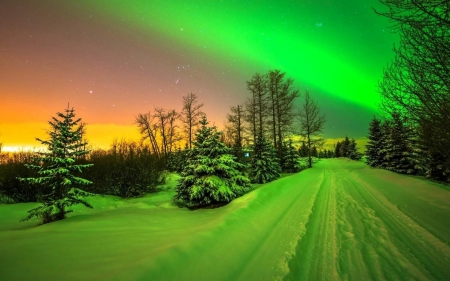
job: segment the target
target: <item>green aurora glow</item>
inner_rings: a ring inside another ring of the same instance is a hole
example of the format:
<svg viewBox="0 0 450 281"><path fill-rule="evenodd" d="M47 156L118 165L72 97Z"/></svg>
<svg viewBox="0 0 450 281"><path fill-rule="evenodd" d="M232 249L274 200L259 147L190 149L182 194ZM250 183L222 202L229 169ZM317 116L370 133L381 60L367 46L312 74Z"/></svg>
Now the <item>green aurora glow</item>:
<svg viewBox="0 0 450 281"><path fill-rule="evenodd" d="M92 1L90 7L117 20L124 20L132 28L150 37L156 34L170 41L170 45L179 46L191 51L191 56L195 57L195 53L202 49L218 68L226 68L242 69L249 65L262 70L271 69L281 69L296 80L325 93L371 110L376 110L379 99L375 86L382 73L378 71L383 68L391 55L390 50L395 37L385 31L387 22L371 11L372 6L360 1L348 1L344 4L339 4L339 10L335 10L332 1L310 1L307 5L304 0L293 4L288 1L261 1L250 3L239 1L170 1L163 0L135 1L132 6L128 2L116 1ZM233 62L242 62L237 68ZM374 1L373 6L378 6ZM348 22L349 17L353 22Z"/></svg>
<svg viewBox="0 0 450 281"><path fill-rule="evenodd" d="M379 96L376 85L383 75L383 68L393 59L392 47L399 39L389 31L389 22L374 13L373 8L383 9L377 0L266 1L204 0L94 0L61 1L55 0L28 1L24 0L9 0L0 2L0 34L2 39L0 89L3 101L0 105L0 120L3 124L2 135L12 137L3 141L16 146L26 138L16 132L16 126L34 122L45 124L50 113L70 102L88 123L97 126L90 132L102 132L102 144L110 142L113 137L131 137L134 116L157 107L180 110L182 96L189 92L197 93L209 120L221 127L230 107L243 103L249 94L245 84L254 74L279 69L294 80L301 93L308 89L327 118L323 137L330 139L347 136L361 139L367 135L368 125L373 115L378 113ZM108 125L128 126L122 135L110 130ZM19 108L34 115L25 114Z"/></svg>

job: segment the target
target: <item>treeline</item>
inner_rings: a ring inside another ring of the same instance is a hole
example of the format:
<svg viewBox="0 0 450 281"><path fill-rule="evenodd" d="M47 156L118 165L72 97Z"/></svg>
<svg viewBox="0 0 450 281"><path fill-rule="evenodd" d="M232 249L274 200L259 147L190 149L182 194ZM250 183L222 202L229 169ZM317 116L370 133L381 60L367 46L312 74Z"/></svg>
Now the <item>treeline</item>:
<svg viewBox="0 0 450 281"><path fill-rule="evenodd" d="M289 156L287 152L292 150L292 141L288 137L294 133L303 137L308 148L308 167L312 166L311 148L320 147L324 140L320 136L326 119L320 112L318 104L313 100L307 91L303 96L303 101L300 107L295 107L295 102L300 96L299 90L293 87L294 80L285 77L286 74L278 70L272 70L265 74L256 74L246 83L250 94L244 104L234 106L230 108L225 127L225 143L232 148L233 153L240 159L243 147L250 147L253 152L250 165L250 177L252 182L263 183L269 181L258 175L266 173L273 174L272 180L278 177L280 170L298 170L287 166Z"/></svg>
<svg viewBox="0 0 450 281"><path fill-rule="evenodd" d="M358 160L362 158L362 153L358 152L357 144L356 143L355 139L351 139L351 141L348 137L344 137L346 138L340 142L337 142L335 146L335 154L334 152L335 157L346 157L352 160Z"/></svg>
<svg viewBox="0 0 450 281"><path fill-rule="evenodd" d="M382 97L382 106L389 116L383 121L374 119L370 126L370 142L368 148L368 165L389 169L400 173L419 174L441 181L450 182L450 39L450 7L447 1L387 1L380 1L389 8L386 12L377 11L377 13L390 19L400 37L400 44L394 49L395 57L385 70L383 78L379 86Z"/></svg>
<svg viewBox="0 0 450 281"><path fill-rule="evenodd" d="M324 149L323 150L314 146L310 149L307 146L305 142L306 141L302 141L302 145L298 148L298 152L301 158L302 157L308 157L308 156L310 153L312 157L317 158L333 158L336 156L335 155L334 151L330 150Z"/></svg>
<svg viewBox="0 0 450 281"><path fill-rule="evenodd" d="M239 162L247 165L246 171L252 183L264 183L278 178L282 171L289 172L297 172L303 168L291 159L300 157L289 138L293 133L300 134L305 140L306 146L310 148L306 157L312 158L311 151L312 147L320 147L324 140L320 136L326 118L321 114L318 105L311 97L309 93L305 93L302 108L296 107L296 101L300 96L298 89L294 88L292 79L286 78L286 74L278 70L272 70L265 74L256 74L246 83L250 95L243 104L232 106L226 118L224 133L220 135L221 141L225 143ZM140 130L142 138L141 142L148 141L151 152L164 162L167 169L181 172L185 162L189 155L189 150L194 148L195 134L201 119L205 114L202 110L203 104L199 102L197 94L190 93L183 97L181 113L171 109L154 108L153 113L138 114L135 121Z"/></svg>
<svg viewBox="0 0 450 281"><path fill-rule="evenodd" d="M445 153L432 153L429 149L431 145L423 140L417 132L420 128L415 123L410 121L398 112L394 112L390 118L382 121L374 117L370 124L367 148L366 152L367 156L367 164L371 166L385 169L404 174L421 175L440 181L450 182L450 170L449 159L445 159Z"/></svg>
<svg viewBox="0 0 450 281"><path fill-rule="evenodd" d="M125 198L142 196L147 193L155 192L158 185L164 182L166 162L157 157L151 150L148 145L132 141L116 140L111 145L110 149L106 150L100 149L91 150L85 156L75 159L75 164L93 164L93 166L83 171L82 175L92 181L93 185L89 185L82 187L85 191L97 194L119 196ZM42 202L42 190L31 184L20 180L20 178L29 178L38 176L36 171L28 169L26 165L39 165L39 155L35 152L17 152L15 153L2 153L0 167L0 203ZM75 173L78 177L82 173Z"/></svg>
<svg viewBox="0 0 450 281"><path fill-rule="evenodd" d="M315 146L311 148L310 153L313 157L318 158L333 158L344 157L348 158L352 160L359 160L362 158L363 154L358 151L358 148L355 140L346 137L341 141L336 142L333 150L329 150L325 149L323 150L319 149ZM304 141L303 141L301 146L298 151L299 155L302 157L308 157L308 150L309 150Z"/></svg>
<svg viewBox="0 0 450 281"><path fill-rule="evenodd" d="M82 186L82 190L89 193L115 195L126 198L139 196L155 191L157 186L164 182L165 171L175 171L182 173L193 156L192 151L201 140L195 135L205 114L202 110L203 104L199 102L196 94L190 93L182 98L182 108L180 113L173 109L156 108L151 112L137 114L134 121L142 136L140 142L115 141L108 150L95 149L91 151L84 137L86 133L86 125L80 119L72 120L75 110L68 108L50 121L52 128L49 140L39 140L48 148L48 152L23 152L7 157L3 154L3 162L0 166L0 193L2 202L19 202L44 201L48 190L34 186L35 182L26 179L37 179L42 171L49 165L60 165L51 162L55 153L53 141L58 131L63 132L70 131L63 122L78 126L74 132L72 148L64 148L63 151L73 151L73 155L58 154L62 162L68 161L83 170L76 168L72 174L77 178L86 177L90 183ZM263 75L255 74L247 84L250 95L244 104L231 107L225 127L225 132L215 135L227 146L237 162L242 164L240 171L253 183L265 183L278 178L281 172L297 172L304 168L299 161L300 156L289 137L293 132L304 136L304 146L308 147L308 151L304 156L309 158L309 167L315 150L324 142L320 136L325 120L324 116L320 114L318 105L307 92L304 96L304 101L301 108L295 107L295 100L300 97L298 90L293 87L293 79L285 79L285 73L275 70Z"/></svg>

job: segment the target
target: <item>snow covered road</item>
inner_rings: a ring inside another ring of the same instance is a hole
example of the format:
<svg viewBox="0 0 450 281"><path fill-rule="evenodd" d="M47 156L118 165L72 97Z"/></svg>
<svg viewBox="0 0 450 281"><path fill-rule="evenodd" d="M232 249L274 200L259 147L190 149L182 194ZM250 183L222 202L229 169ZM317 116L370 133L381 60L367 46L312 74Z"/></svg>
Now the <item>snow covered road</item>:
<svg viewBox="0 0 450 281"><path fill-rule="evenodd" d="M191 211L178 208L169 201L173 193L169 192L131 200L123 200L106 197L92 201L95 209L79 209L66 220L32 228L33 222L21 223L17 222L33 204L0 205L0 280L255 280L450 280L450 191L437 184L415 177L406 176L368 167L364 163L343 159L328 159L317 163L314 168L267 184L221 208Z"/></svg>
<svg viewBox="0 0 450 281"><path fill-rule="evenodd" d="M213 230L174 260L161 261L161 266L156 271L150 270L146 276L166 276L173 280L181 280L187 276L192 276L194 280L450 280L450 192L438 186L420 179L400 175L387 171L369 168L362 163L343 159L332 159L320 162L314 168L266 185L255 192L247 205L230 213L223 225Z"/></svg>
<svg viewBox="0 0 450 281"><path fill-rule="evenodd" d="M450 200L448 191L421 180L363 166L359 163L346 160L328 160L317 165L316 170L325 174L326 181L322 181L311 216L306 225L307 231L299 242L296 255L290 262L290 272L286 279L293 280L450 280Z"/></svg>

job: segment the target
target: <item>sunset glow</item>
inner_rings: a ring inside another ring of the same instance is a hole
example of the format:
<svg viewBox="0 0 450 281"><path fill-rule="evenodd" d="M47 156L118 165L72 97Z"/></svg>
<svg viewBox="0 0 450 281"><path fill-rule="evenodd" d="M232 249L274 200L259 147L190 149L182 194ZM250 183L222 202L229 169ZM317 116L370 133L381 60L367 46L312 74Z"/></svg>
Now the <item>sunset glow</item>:
<svg viewBox="0 0 450 281"><path fill-rule="evenodd" d="M47 121L69 103L87 125L87 139L93 147L107 148L114 138L139 140L139 134L133 122L136 114L150 112L156 107L181 110L182 96L190 92L197 93L209 120L221 128L230 107L244 102L249 95L245 84L255 72L264 73L271 69L280 69L293 79L302 93L308 90L319 103L328 120L324 132L326 138L356 137L363 138L367 133L367 125L378 110L379 97L376 86L384 67L394 55L391 50L397 38L389 32L387 21L374 13L372 7L379 7L378 1L303 1L213 2L204 0L196 1L135 1L129 2L104 0L67 2L17 0L0 3L0 36L2 40L0 52L0 141L4 146L2 150L38 146L35 137L46 139Z"/></svg>

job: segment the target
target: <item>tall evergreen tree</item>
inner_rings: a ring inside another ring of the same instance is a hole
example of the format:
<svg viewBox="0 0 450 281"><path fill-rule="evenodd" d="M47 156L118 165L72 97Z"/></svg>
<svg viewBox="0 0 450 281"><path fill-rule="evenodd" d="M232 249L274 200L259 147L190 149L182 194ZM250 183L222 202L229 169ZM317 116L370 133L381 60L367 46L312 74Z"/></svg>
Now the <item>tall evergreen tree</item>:
<svg viewBox="0 0 450 281"><path fill-rule="evenodd" d="M47 151L38 153L37 164L25 164L28 168L36 170L40 177L36 178L21 178L22 181L28 182L36 185L42 190L42 205L28 211L29 215L21 221L29 220L34 217L41 219L43 224L64 219L67 213L73 212L67 207L78 204L82 204L92 209L92 206L82 198L89 195L89 194L77 188L77 186L91 184L90 181L74 175L74 173L81 173L83 169L93 165L89 164L81 165L75 163L75 159L90 152L85 149L87 143L81 139L84 126L83 122L79 125L81 118L75 119L75 113L74 109L68 106L64 113L57 112L57 117L52 117L52 121L48 121L52 129L48 132L50 140L42 140L38 138L36 139L47 147Z"/></svg>
<svg viewBox="0 0 450 281"><path fill-rule="evenodd" d="M383 147L382 146L382 134L381 121L374 116L370 124L369 130L369 134L368 138L369 140L366 146L367 164L373 167L380 167L383 159L381 158L379 153Z"/></svg>
<svg viewBox="0 0 450 281"><path fill-rule="evenodd" d="M250 162L250 170L249 177L252 183L266 183L274 180L280 177L281 169L279 162L273 147L261 134L256 139L256 141L253 147L254 154L253 155Z"/></svg>
<svg viewBox="0 0 450 281"><path fill-rule="evenodd" d="M230 154L230 149L223 143L219 141L220 134L215 127L208 127L208 121L204 115L200 122L201 127L197 132L193 148L191 150L189 156L181 174L181 178L176 188L177 193L173 199L184 201L188 207L198 207L217 204L227 203L249 191L251 187L249 179L239 171L243 165L235 161L235 157Z"/></svg>
<svg viewBox="0 0 450 281"><path fill-rule="evenodd" d="M340 153L340 157L348 157L349 152L349 148L350 142L349 138L346 136L344 140L341 143L340 150L339 155Z"/></svg>
<svg viewBox="0 0 450 281"><path fill-rule="evenodd" d="M381 149L378 152L378 158L381 162L380 167L386 169L391 165L389 164L390 160L388 154L390 142L391 128L391 121L389 120L384 120L381 124L381 136L380 145Z"/></svg>
<svg viewBox="0 0 450 281"><path fill-rule="evenodd" d="M409 142L410 134L409 128L405 125L402 117L399 112L394 111L392 114L392 126L390 131L389 140L387 144L387 157L389 161L389 165L386 169L400 173L407 174L416 174L417 172L415 168L414 160L412 157L412 150L411 146Z"/></svg>
<svg viewBox="0 0 450 281"><path fill-rule="evenodd" d="M299 155L293 146L292 141L290 138L288 141L283 143L283 151L284 149L282 165L283 171L290 173L295 173L300 171L301 170L301 166L299 162L300 161L300 157Z"/></svg>
<svg viewBox="0 0 450 281"><path fill-rule="evenodd" d="M336 158L341 157L342 157L341 152L341 146L342 146L341 142L338 141L335 146L335 153L334 153Z"/></svg>

